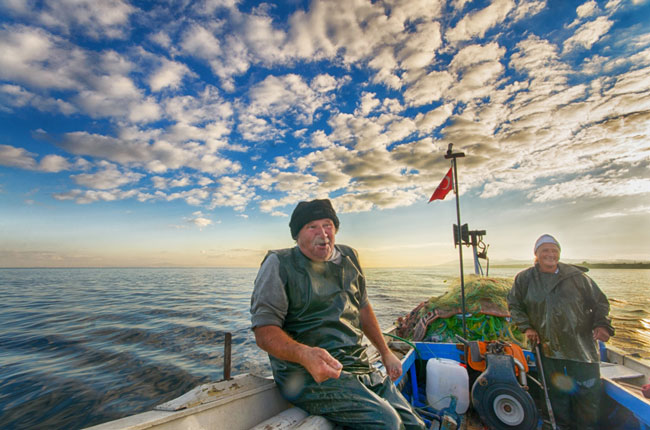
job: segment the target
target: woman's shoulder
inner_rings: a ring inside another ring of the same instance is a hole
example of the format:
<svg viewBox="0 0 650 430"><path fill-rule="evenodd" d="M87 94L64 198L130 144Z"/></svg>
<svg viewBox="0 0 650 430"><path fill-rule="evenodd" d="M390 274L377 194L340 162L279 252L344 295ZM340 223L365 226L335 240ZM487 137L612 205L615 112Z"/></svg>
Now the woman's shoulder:
<svg viewBox="0 0 650 430"><path fill-rule="evenodd" d="M519 272L515 275L515 282L519 279L526 278L530 277L535 271L536 270L535 266L531 266Z"/></svg>

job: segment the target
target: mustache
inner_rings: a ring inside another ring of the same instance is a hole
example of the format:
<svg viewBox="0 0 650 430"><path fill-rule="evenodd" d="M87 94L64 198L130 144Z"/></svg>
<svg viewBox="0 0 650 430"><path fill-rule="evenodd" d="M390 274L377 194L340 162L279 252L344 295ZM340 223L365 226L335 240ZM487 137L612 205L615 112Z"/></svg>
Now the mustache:
<svg viewBox="0 0 650 430"><path fill-rule="evenodd" d="M313 243L317 246L327 245L331 243L332 242L328 239L316 238Z"/></svg>

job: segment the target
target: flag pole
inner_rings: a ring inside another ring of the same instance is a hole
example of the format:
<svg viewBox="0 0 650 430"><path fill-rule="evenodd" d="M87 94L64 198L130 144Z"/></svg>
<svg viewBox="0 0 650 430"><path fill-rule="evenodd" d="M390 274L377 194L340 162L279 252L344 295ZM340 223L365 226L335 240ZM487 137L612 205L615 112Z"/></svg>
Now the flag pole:
<svg viewBox="0 0 650 430"><path fill-rule="evenodd" d="M461 298L462 314L463 336L467 340L466 315L465 292L464 283L463 257L462 254L462 230L460 218L459 192L458 188L457 165L457 158L461 158L466 155L462 152L453 153L452 150L453 143L449 143L445 158L446 159L451 159L453 174L453 181L456 198L457 226L457 232L460 266Z"/></svg>

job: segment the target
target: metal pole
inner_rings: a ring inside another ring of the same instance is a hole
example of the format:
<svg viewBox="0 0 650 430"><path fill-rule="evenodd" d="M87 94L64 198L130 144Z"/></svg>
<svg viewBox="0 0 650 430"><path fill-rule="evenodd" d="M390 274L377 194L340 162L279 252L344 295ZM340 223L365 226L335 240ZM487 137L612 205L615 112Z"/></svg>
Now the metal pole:
<svg viewBox="0 0 650 430"><path fill-rule="evenodd" d="M231 380L231 355L232 335L230 332L226 332L224 342L224 380Z"/></svg>
<svg viewBox="0 0 650 430"><path fill-rule="evenodd" d="M478 258L477 249L477 239L476 235L475 235L470 232L471 237L471 241L474 265L474 271L476 275L482 275L481 270Z"/></svg>
<svg viewBox="0 0 650 430"><path fill-rule="evenodd" d="M537 364L540 372L546 404L550 422L552 430L557 430L557 425L555 419L553 410L549 395L545 377L544 370L542 364L542 358L539 346L539 343L536 343L535 348Z"/></svg>
<svg viewBox="0 0 650 430"><path fill-rule="evenodd" d="M451 158L452 162L454 181L454 188L456 196L456 203L457 221L458 235L457 235L459 242L458 247L459 251L460 267L461 295L462 315L463 337L467 339L466 316L465 291L464 284L464 275L462 249L462 228L460 220L460 211L458 187L457 168L456 158L463 157L466 155L462 152L458 153L452 153L452 149L453 143L450 143L445 157L447 159Z"/></svg>

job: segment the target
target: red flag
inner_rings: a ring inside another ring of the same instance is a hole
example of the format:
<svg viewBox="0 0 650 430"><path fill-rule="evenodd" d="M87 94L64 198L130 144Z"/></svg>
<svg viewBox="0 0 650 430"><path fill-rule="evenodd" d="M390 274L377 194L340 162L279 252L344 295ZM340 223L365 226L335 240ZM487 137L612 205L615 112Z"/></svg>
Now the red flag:
<svg viewBox="0 0 650 430"><path fill-rule="evenodd" d="M443 200L446 196L453 188L452 173L452 169L451 167L437 188L434 192L429 201L430 202L438 199Z"/></svg>

